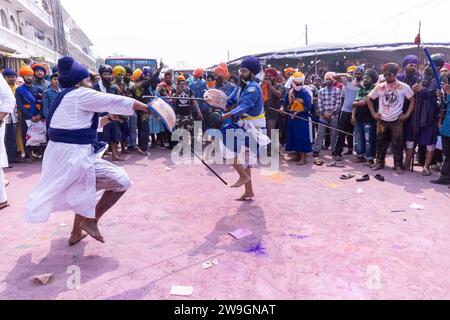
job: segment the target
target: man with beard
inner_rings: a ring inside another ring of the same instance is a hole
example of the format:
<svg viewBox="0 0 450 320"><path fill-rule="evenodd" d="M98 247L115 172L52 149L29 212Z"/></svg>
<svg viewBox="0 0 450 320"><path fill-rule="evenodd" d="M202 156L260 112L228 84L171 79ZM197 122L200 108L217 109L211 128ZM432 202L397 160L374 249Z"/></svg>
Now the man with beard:
<svg viewBox="0 0 450 320"><path fill-rule="evenodd" d="M173 93L173 97L180 97L173 100L173 105L176 116L176 122L177 120L176 128L186 130L190 133L192 146L196 137L196 132L194 132L194 115L197 115L198 121L203 121L203 116L196 100L185 100L182 98L194 98L193 91L187 86L186 79L182 76L178 76L177 81L177 87L175 93Z"/></svg>
<svg viewBox="0 0 450 320"><path fill-rule="evenodd" d="M268 135L272 139L272 130L276 130L280 121L280 113L273 110L271 108L278 110L281 108L281 101L283 97L284 91L284 86L279 83L275 83L278 76L278 71L273 68L267 68L265 71L265 78L262 87L264 102L264 107L266 116ZM268 147L268 156L271 157L271 144Z"/></svg>
<svg viewBox="0 0 450 320"><path fill-rule="evenodd" d="M133 77L135 81L135 84L132 88L133 99L134 98L139 101L144 103L148 102L148 99L143 98L144 96L151 95L156 91L159 81L160 72L164 68L164 64L161 62L158 70L154 73L151 69L147 68L142 71L138 69L134 71ZM147 113L137 111L137 113L138 144L139 148L138 153L142 155L148 155L149 144L150 140L150 124L149 126L150 119Z"/></svg>
<svg viewBox="0 0 450 320"><path fill-rule="evenodd" d="M18 113L16 104L14 104L13 112L8 116L4 119L6 126L5 141L9 164L14 163L21 162L18 158L17 136L18 120ZM3 75L6 81L14 96L16 91L17 85L16 86L17 76L18 76L16 72L10 69L6 69L3 71Z"/></svg>
<svg viewBox="0 0 450 320"><path fill-rule="evenodd" d="M431 176L431 166L435 154L437 137L439 129L437 125L439 116L438 100L436 95L437 85L431 68L429 65L424 71L423 80L418 84L414 84L412 88L418 99L413 113L407 124L410 124L405 128L406 152L405 167L411 170L412 157L415 147L418 145L426 147L425 163L423 167L422 176Z"/></svg>
<svg viewBox="0 0 450 320"><path fill-rule="evenodd" d="M349 133L354 133L354 127L351 122L352 117L353 105L359 90L361 89L364 75L364 68L360 66L358 67L355 66L348 68L348 74L337 74L332 78L341 82L344 86L342 93L343 95L343 103L339 120L339 129ZM345 155L353 155L353 149L354 137L343 133L339 132L336 144L335 153L335 161L342 161L342 154L345 142L347 139L348 151Z"/></svg>
<svg viewBox="0 0 450 320"><path fill-rule="evenodd" d="M321 122L333 128L338 128L339 112L341 104L341 90L333 85L335 81L333 77L336 73L328 72L325 76L325 87L319 91L318 104L318 108ZM324 161L319 158L320 152L322 149L323 143L328 129L319 125L318 135L314 145L314 152L313 157L315 158L314 163L319 166L324 164ZM335 154L335 150L337 137L337 130L331 130L331 147L333 155Z"/></svg>
<svg viewBox="0 0 450 320"><path fill-rule="evenodd" d="M262 91L259 85L255 80L256 75L260 73L261 69L260 61L254 56L243 58L240 70L240 85L229 98L227 104L230 108L233 104L237 106L234 110L224 115L223 120L232 119L238 122L231 125L225 125L222 129L222 142L220 145L224 158L233 161L232 167L239 173L239 181L233 185L232 188L240 188L245 185L245 192L237 201L245 201L255 197L252 183L251 162L258 156L259 146L265 147L270 143L270 139L261 131L266 128L266 120L264 112L264 104ZM238 136L228 142L227 133L230 129L231 136ZM238 133L243 130L247 133L242 136ZM251 159L246 159L246 153Z"/></svg>
<svg viewBox="0 0 450 320"><path fill-rule="evenodd" d="M376 141L377 137L376 132L376 121L372 116L368 107L367 101L367 97L370 93L374 89L380 75L374 69L367 69L364 75L363 86L358 93L355 101L353 104L352 123L355 127L356 157L355 163L364 163L368 166L374 165L375 161L374 161L376 153ZM378 99L375 102L375 107L378 108Z"/></svg>
<svg viewBox="0 0 450 320"><path fill-rule="evenodd" d="M204 95L208 89L206 81L203 78L204 73L204 69L198 68L193 73L193 81L189 86L193 93L195 98L202 99L204 98ZM204 119L204 123L203 130L206 131L209 127L207 123L209 117L209 113L210 107L203 101L199 101L198 103Z"/></svg>
<svg viewBox="0 0 450 320"><path fill-rule="evenodd" d="M136 137L137 129L137 115L135 111L133 115L133 116L129 117L128 123L129 129L129 135L127 143L127 147L129 151L130 150L137 151L138 147L137 142L137 135ZM132 88L135 84L132 80L133 76L133 70L129 67L125 67L126 73L125 77L124 78L124 82L126 90L126 96L131 98L133 97Z"/></svg>
<svg viewBox="0 0 450 320"><path fill-rule="evenodd" d="M43 91L38 87L33 84L33 81L35 72L29 66L25 65L19 71L19 75L24 79L24 84L16 89L16 99L18 110L19 119L18 130L22 134L18 136L18 144L23 151L24 149L26 162L32 162L32 147L26 146L28 127L26 121L30 120L35 123L41 121L43 118L42 108L43 98Z"/></svg>
<svg viewBox="0 0 450 320"><path fill-rule="evenodd" d="M5 178L4 174L3 167L8 167L8 158L5 146L5 132L6 128L4 122L5 118L12 113L15 107L15 99L13 94L4 77L0 73L0 210L1 210L9 206L7 199L6 191L6 187L4 183ZM2 69L1 65L0 69Z"/></svg>
<svg viewBox="0 0 450 320"><path fill-rule="evenodd" d="M121 141L121 132L120 127L118 121L112 121L102 128L103 132L99 133L99 139L104 142L108 143L112 153L112 161L124 161L124 159L120 157L118 150L118 145ZM95 90L103 93L107 93L116 95L120 95L119 90L112 82L113 72L113 68L108 65L102 65L99 69L99 73L101 77L101 81L92 87ZM109 115L106 113L99 115L103 117Z"/></svg>
<svg viewBox="0 0 450 320"><path fill-rule="evenodd" d="M379 84L375 88L369 95L367 100L369 109L373 117L377 122L377 150L376 163L373 167L374 172L385 168L385 160L390 143L392 143L394 156L394 164L397 174L404 174L403 163L403 155L404 135L403 124L408 120L415 108L415 97L410 87L406 84L397 80L397 76L399 71L399 66L394 63L389 63L383 66L384 75L386 82ZM403 111L405 100L410 100L408 109L406 113ZM379 111L375 111L374 101L379 98Z"/></svg>
<svg viewBox="0 0 450 320"><path fill-rule="evenodd" d="M130 179L124 170L100 158L99 153L107 146L97 141L97 129L118 117L112 115L100 118L99 113L107 114L112 113L128 116L133 114L133 110L149 112L147 105L126 97L99 92L91 90L90 77L88 70L70 57L63 57L58 61L60 75L59 80L64 90L50 110L48 122L50 141L44 156L41 178L39 184L34 190L30 197L27 208L27 221L31 223L44 223L48 221L52 213L72 210L76 214L69 244L73 246L86 237L83 231L98 241L105 242L98 226L99 221L120 199L132 185ZM102 67L102 74L112 71L107 67ZM97 202L97 191L105 192Z"/></svg>
<svg viewBox="0 0 450 320"><path fill-rule="evenodd" d="M113 68L113 79L112 84L117 87L120 95L125 96L129 96L129 92L127 92L127 87L124 81L126 73L127 73L125 68L121 66L117 66ZM119 126L121 134L121 150L122 154L129 154L127 147L128 142L129 132L128 118L121 118L121 121L119 122Z"/></svg>
<svg viewBox="0 0 450 320"><path fill-rule="evenodd" d="M42 64L37 63L32 66L32 68L34 72L34 79L33 84L37 87L43 92L50 88L51 85L49 81L45 79L45 75L46 76L48 71L46 67Z"/></svg>

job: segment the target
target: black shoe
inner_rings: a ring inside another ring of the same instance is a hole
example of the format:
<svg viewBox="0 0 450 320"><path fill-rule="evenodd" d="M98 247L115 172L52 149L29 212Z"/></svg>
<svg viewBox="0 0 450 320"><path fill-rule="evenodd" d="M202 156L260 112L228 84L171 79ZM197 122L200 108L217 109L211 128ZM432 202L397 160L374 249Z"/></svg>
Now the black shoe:
<svg viewBox="0 0 450 320"><path fill-rule="evenodd" d="M433 184L442 185L449 185L450 187L450 181L446 180L438 179L436 180L429 181Z"/></svg>

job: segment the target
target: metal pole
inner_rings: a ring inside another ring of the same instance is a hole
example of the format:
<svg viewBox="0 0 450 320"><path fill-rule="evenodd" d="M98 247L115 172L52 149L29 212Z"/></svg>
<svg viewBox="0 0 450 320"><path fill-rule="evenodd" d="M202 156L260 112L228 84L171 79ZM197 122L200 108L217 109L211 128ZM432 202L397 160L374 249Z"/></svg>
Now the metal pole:
<svg viewBox="0 0 450 320"><path fill-rule="evenodd" d="M307 46L309 45L308 36L308 26L306 23L305 30L306 45Z"/></svg>

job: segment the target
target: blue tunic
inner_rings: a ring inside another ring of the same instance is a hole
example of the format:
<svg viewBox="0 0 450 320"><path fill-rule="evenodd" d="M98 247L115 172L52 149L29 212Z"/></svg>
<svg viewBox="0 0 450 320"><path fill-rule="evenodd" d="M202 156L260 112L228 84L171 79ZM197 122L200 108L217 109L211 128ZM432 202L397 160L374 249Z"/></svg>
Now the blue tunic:
<svg viewBox="0 0 450 320"><path fill-rule="evenodd" d="M258 83L252 80L245 89L239 87L234 90L227 102L227 106L230 107L234 105L238 106L231 112L234 122L231 124L225 124L221 131L222 133L224 146L236 153L241 153L240 146L251 147L255 147L255 144L250 144L249 138L235 138L233 143L227 143L227 132L230 130L246 133L236 123L242 116L247 115L251 117L257 117L261 115L264 110L263 93ZM258 150L251 150L257 154L258 154Z"/></svg>
<svg viewBox="0 0 450 320"><path fill-rule="evenodd" d="M286 139L286 152L292 152L309 153L313 152L311 143L309 123L306 121L298 119L293 119L289 118L288 123ZM294 96L304 100L304 105L305 111L296 115L306 120L310 120L308 114L313 110L312 101L311 97L308 91L303 89L298 92L294 90ZM289 101L289 92L285 98L285 101ZM293 114L296 112L289 111L289 113Z"/></svg>

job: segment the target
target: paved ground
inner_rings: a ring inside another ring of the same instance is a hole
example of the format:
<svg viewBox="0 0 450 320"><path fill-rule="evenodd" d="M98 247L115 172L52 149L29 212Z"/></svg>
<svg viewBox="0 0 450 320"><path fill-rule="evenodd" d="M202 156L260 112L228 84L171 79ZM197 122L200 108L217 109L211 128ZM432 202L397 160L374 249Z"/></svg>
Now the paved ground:
<svg viewBox="0 0 450 320"><path fill-rule="evenodd" d="M389 170L384 171L387 180L384 184L375 180L359 184L355 181L340 181L339 176L347 171L359 175L364 173L364 167L346 162L346 169L307 166L299 167L294 164L283 163L280 173L269 176L255 172L256 198L254 202L239 203L232 200L241 195L241 191L227 188L201 166L173 166L166 151L155 150L149 158L134 157L123 165L134 181L134 187L100 224L108 243L101 245L90 238L73 248L68 248L66 242L70 233L72 218L70 213L54 214L47 225L29 225L23 219L27 195L39 179L40 164L16 166L6 172L11 185L7 188L12 207L0 212L0 299L174 299L169 293L173 285L194 287L193 299L450 299L450 256L449 252L450 210L450 189L432 185L418 173L396 176ZM70 266L78 266L81 271L81 288L73 291L67 284L72 278ZM228 235L232 230L248 227L254 234L239 241ZM32 277L53 272L54 279L46 286L35 284ZM217 168L230 183L236 180L236 174L227 167ZM202 263L217 258L219 265L203 271ZM413 202L426 206L423 211L408 209ZM391 210L408 210L402 213L392 213ZM364 194L357 194L357 188L363 188Z"/></svg>

